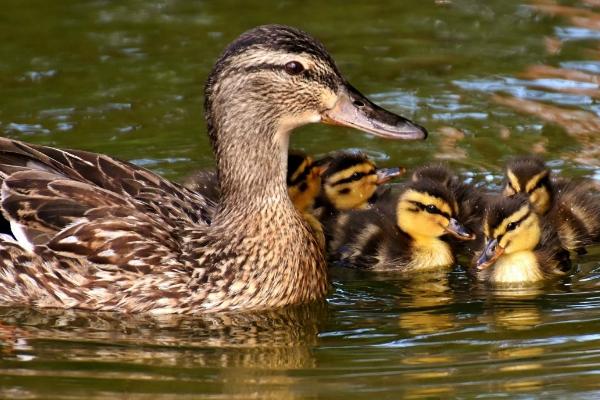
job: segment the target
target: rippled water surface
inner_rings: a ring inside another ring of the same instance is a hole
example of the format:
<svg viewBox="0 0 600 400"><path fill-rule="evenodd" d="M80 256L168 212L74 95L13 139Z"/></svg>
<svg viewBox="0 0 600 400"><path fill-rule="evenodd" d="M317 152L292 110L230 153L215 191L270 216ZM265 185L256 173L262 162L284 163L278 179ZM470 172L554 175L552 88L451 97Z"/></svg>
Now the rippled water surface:
<svg viewBox="0 0 600 400"><path fill-rule="evenodd" d="M313 126L296 131L291 144L316 155L340 148L363 148L384 165L414 166L433 160L447 160L470 179L493 188L500 183L500 169L507 157L535 151L550 161L556 173L600 179L600 1L414 0L369 2L329 1L222 2L171 0L75 1L3 0L0 19L0 134L37 143L106 152L179 180L194 169L213 165L202 119L202 86L214 59L227 43L250 26L271 22L291 24L308 30L324 41L351 82L382 105L413 118L430 129L430 139L422 143L388 142L340 128ZM600 248L595 248L575 260L576 270L566 279L531 291L495 293L472 282L460 267L448 276L407 278L334 269L332 290L327 303L270 313L157 319L99 314L0 308L0 396L8 398L290 398L390 399L403 398L600 398Z"/></svg>

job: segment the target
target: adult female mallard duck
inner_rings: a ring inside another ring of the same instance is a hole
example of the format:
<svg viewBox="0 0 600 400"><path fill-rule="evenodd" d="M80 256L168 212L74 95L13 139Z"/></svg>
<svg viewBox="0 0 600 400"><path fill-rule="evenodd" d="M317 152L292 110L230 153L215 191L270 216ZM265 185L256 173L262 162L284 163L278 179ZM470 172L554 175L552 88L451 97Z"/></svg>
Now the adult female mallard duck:
<svg viewBox="0 0 600 400"><path fill-rule="evenodd" d="M492 284L511 285L517 285L536 283L558 275L564 275L566 269L570 268L569 254L562 247L554 226L548 219L543 219L535 212L534 207L529 201L526 195L521 194L511 197L499 197L490 201L485 214L484 223L485 243L478 255L475 263L479 278Z"/></svg>
<svg viewBox="0 0 600 400"><path fill-rule="evenodd" d="M294 128L319 121L362 129L380 136L397 139L424 139L426 130L375 105L346 82L322 44L305 33L290 27L271 25L249 30L228 46L212 70L205 89L205 109L209 137L216 161L221 199L216 209L203 197L137 166L103 155L32 145L10 139L0 139L1 208L17 240L0 239L0 301L49 307L160 314L259 309L313 301L324 297L328 289L327 269L322 250L288 197L285 178L289 135Z"/></svg>
<svg viewBox="0 0 600 400"><path fill-rule="evenodd" d="M591 185L587 182L563 179L555 179L551 176L551 172L542 159L534 156L524 156L509 160L506 166L505 186L503 192L504 196L512 196L518 193L526 193L536 213L550 220L556 228L563 247L569 250L585 253L585 246L595 243L600 241L600 194L591 190Z"/></svg>
<svg viewBox="0 0 600 400"><path fill-rule="evenodd" d="M448 234L463 240L470 240L475 237L454 218L457 213L457 205L452 193L438 181L425 179L409 183L398 196L394 215L388 215L378 208L340 213L327 229L333 233L328 248L333 258L355 267L377 270L424 271L433 271L451 267L455 259L450 247L441 237Z"/></svg>

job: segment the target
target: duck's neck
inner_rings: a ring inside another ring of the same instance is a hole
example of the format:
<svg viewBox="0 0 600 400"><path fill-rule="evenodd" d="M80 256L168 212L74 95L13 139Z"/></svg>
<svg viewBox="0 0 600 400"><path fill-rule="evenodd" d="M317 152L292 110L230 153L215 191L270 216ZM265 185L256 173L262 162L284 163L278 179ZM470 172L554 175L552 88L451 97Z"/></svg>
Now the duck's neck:
<svg viewBox="0 0 600 400"><path fill-rule="evenodd" d="M282 210L294 209L287 192L286 179L287 159L289 132L268 118L261 120L254 115L250 118L243 119L243 114L237 114L234 122L229 120L219 124L213 125L212 129L219 129L213 134L220 139L214 142L213 146L216 156L218 177L221 195L219 207L221 215L233 213L237 215L254 214L259 211L275 207Z"/></svg>

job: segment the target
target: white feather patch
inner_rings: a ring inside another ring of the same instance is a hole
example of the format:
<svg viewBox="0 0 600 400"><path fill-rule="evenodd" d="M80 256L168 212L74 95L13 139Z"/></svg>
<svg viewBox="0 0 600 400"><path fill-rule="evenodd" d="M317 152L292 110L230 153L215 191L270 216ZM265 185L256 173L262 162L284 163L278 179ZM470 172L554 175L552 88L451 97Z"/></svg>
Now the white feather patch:
<svg viewBox="0 0 600 400"><path fill-rule="evenodd" d="M10 221L11 231L20 246L32 253L35 247L35 246L27 237L24 230L22 225L14 221Z"/></svg>

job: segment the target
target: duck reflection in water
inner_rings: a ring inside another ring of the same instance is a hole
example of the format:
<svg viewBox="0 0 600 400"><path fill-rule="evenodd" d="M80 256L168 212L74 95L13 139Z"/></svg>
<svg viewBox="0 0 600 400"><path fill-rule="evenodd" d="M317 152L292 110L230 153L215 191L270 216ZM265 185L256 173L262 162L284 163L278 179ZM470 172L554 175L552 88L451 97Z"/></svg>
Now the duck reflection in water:
<svg viewBox="0 0 600 400"><path fill-rule="evenodd" d="M327 314L326 304L316 303L308 305L284 308L280 310L250 313L227 313L211 314L194 317L165 316L161 318L138 315L119 315L108 313L91 313L69 310L41 310L6 308L0 309L0 342L4 343L3 350L6 357L20 358L19 353L24 346L28 348L27 354L33 358L46 357L52 352L51 358L64 362L111 362L145 364L161 367L193 368L202 367L214 368L275 369L314 368L315 363L311 350L316 344L320 325L325 321ZM78 349L67 354L53 344L66 341Z"/></svg>

